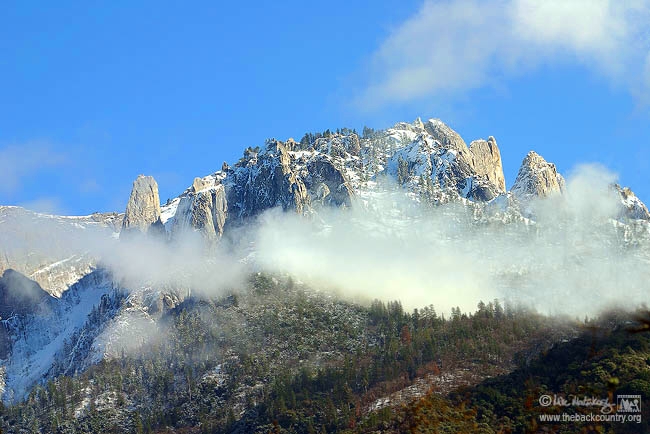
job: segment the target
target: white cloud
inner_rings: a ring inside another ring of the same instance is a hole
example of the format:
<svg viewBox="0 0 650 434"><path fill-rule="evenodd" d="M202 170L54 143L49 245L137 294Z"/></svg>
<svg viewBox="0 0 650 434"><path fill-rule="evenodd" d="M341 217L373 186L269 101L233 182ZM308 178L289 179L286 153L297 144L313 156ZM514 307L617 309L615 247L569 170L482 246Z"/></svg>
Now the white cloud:
<svg viewBox="0 0 650 434"><path fill-rule="evenodd" d="M563 62L577 62L593 69L642 97L648 94L650 79L647 60L650 46L650 35L647 24L650 20L650 0L633 0L621 2L614 0L485 0L451 0L439 2L426 1L417 13L395 29L373 55L369 84L358 99L360 105L367 108L414 100L431 96L465 91L495 83L499 78L517 75L544 64Z"/></svg>
<svg viewBox="0 0 650 434"><path fill-rule="evenodd" d="M452 203L429 209L419 206L399 193L372 195L346 211L321 209L317 219L307 219L273 210L262 215L255 236L255 261L272 271L285 271L316 288L332 290L351 299L400 299L407 308L421 307L432 303L440 312L449 312L455 305L466 311L473 309L479 300L505 299L514 304L522 303L546 313L586 314L593 315L603 309L619 306L632 309L650 300L646 285L650 275L646 241L642 241L639 248L623 248L621 235L611 221L620 211L620 197L609 187L617 176L601 166L591 164L578 167L568 175L566 194L538 200L530 205L535 209L536 224L476 224L472 209Z"/></svg>
<svg viewBox="0 0 650 434"><path fill-rule="evenodd" d="M40 176L40 171L46 168L58 167L66 163L66 156L53 150L46 144L36 142L32 142L21 145L11 145L0 149L0 193L10 194L15 192L20 189L22 182L27 178Z"/></svg>

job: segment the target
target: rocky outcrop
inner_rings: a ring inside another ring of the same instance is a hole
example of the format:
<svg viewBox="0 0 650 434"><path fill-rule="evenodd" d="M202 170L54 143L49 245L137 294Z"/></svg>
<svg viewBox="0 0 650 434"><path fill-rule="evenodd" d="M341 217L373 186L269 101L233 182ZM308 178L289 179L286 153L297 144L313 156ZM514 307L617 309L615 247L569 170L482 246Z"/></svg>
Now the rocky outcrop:
<svg viewBox="0 0 650 434"><path fill-rule="evenodd" d="M190 192L181 198L176 213L172 230L173 236L188 230L197 230L203 235L205 239L212 240L222 237L228 214L228 203L224 186L217 183L216 179L212 177L196 178Z"/></svg>
<svg viewBox="0 0 650 434"><path fill-rule="evenodd" d="M209 239L217 239L232 225L238 225L268 209L276 207L301 214L310 214L322 206L345 207L353 205L353 196L373 195L372 189L382 188L381 176L387 175L409 191L410 197L437 204L458 200L471 200L477 208L500 197L491 208L499 212L516 208L520 212L527 206L521 201L534 197L545 197L564 192L564 180L553 165L534 152L529 153L525 158L511 192L507 192L500 151L494 136L472 141L468 147L460 135L440 120L433 119L423 122L418 118L413 123L400 122L385 130L364 129L364 135L361 139L351 130L308 134L298 143L291 139L284 142L273 139L267 141L263 149L249 147L235 165L222 164L222 170L206 178L197 178L186 192L166 205L164 221L172 216L174 230L196 229ZM646 209L627 192L621 192L622 200L627 203L625 212L632 218L646 218Z"/></svg>
<svg viewBox="0 0 650 434"><path fill-rule="evenodd" d="M434 140L438 141L441 147L445 149L449 149L457 151L462 156L464 157L470 152L465 142L459 134L447 125L438 119L429 119L424 126L425 131L432 136Z"/></svg>
<svg viewBox="0 0 650 434"><path fill-rule="evenodd" d="M409 181L416 184L427 178L426 189L444 192L439 196L467 198L478 201L488 201L504 191L505 185L499 151L494 138L477 142L469 149L459 134L439 120L430 120L425 123L418 119L413 124L399 123L385 132L373 133L369 147L367 140L364 144L353 131L307 135L298 143L291 139L284 142L273 139L267 141L263 149L247 147L242 158L233 166L224 164L221 171L214 174L214 190L205 184L207 178L195 180L192 187L179 197L172 231L190 228L201 230L208 238L217 237L230 225L238 225L268 209L277 207L300 214L309 214L318 206L351 207L356 190L375 173L385 169L397 176L398 160L403 159L407 169ZM385 163L380 160L390 153L391 157ZM223 193L216 185L223 185Z"/></svg>
<svg viewBox="0 0 650 434"><path fill-rule="evenodd" d="M487 141L481 139L473 141L468 148L465 142L459 134L443 122L437 119L431 119L424 125L424 129L437 143L439 148L454 151L459 166L455 177L459 180L467 180L460 189L467 192L461 196L478 200L489 200L494 197L496 193L505 192L505 181L500 153L495 138L490 136ZM485 181L491 182L493 186L487 185ZM416 126L422 123L416 120Z"/></svg>
<svg viewBox="0 0 650 434"><path fill-rule="evenodd" d="M224 181L229 207L229 213L236 221L240 222L247 218L258 214L265 210L276 207L281 207L284 211L292 210L300 214L305 213L310 208L310 197L302 177L292 168L292 157L291 152L296 145L294 141L290 140L284 143L276 140L268 140L264 150L260 152L247 152L231 172L229 171Z"/></svg>
<svg viewBox="0 0 650 434"><path fill-rule="evenodd" d="M386 173L397 179L399 184L406 185L426 197L435 197L435 202L444 202L458 198L466 198L471 200L484 202L492 199L506 190L499 150L493 137L486 141L472 141L472 148L468 149L461 137L453 130L438 120L430 120L425 125L425 129L409 144L396 151L386 162ZM418 125L417 120L415 125L411 125L405 130L411 132Z"/></svg>
<svg viewBox="0 0 650 434"><path fill-rule="evenodd" d="M332 163L332 161L324 156L317 156L307 161L305 166L308 176L306 177L305 184L312 198L322 204L336 207L347 206L351 206L351 202L353 195L353 189L344 173Z"/></svg>
<svg viewBox="0 0 650 434"><path fill-rule="evenodd" d="M620 197L621 205L621 216L624 217L635 220L641 219L642 220L650 220L650 212L644 203L627 187L622 188L619 184L614 184L612 187Z"/></svg>
<svg viewBox="0 0 650 434"><path fill-rule="evenodd" d="M196 177L193 182L191 187L192 191L192 192L197 193L203 190L214 186L214 178L210 177L202 178Z"/></svg>
<svg viewBox="0 0 650 434"><path fill-rule="evenodd" d="M222 164L222 170L203 178L196 178L190 187L182 195L165 205L165 221L172 238L185 231L199 231L207 240L215 240L221 237L228 226L237 226L267 210L276 207L301 214L312 213L314 204L333 206L350 206L353 195L353 189L343 170L336 162L358 158L351 155L360 151L358 138L355 133L347 136L335 133L326 139L318 138L312 144L298 143L291 139L284 142L273 139L267 141L264 149L248 147L242 158L233 166Z"/></svg>
<svg viewBox="0 0 650 434"><path fill-rule="evenodd" d="M469 152L471 160L471 166L478 176L484 176L502 192L506 192L506 187L500 152L494 137L490 136L487 141L482 139L472 141L469 148Z"/></svg>
<svg viewBox="0 0 650 434"><path fill-rule="evenodd" d="M127 205L122 226L122 234L136 232L146 233L150 232L160 232L162 229L160 202L158 190L158 186L154 178L150 176L139 175L133 183L131 194Z"/></svg>
<svg viewBox="0 0 650 434"><path fill-rule="evenodd" d="M564 192L565 188L565 183L564 179L558 172L555 165L546 161L545 159L533 151L530 151L523 161L514 184L511 191L518 200L525 200L534 197L539 197L544 198L556 194L560 194Z"/></svg>

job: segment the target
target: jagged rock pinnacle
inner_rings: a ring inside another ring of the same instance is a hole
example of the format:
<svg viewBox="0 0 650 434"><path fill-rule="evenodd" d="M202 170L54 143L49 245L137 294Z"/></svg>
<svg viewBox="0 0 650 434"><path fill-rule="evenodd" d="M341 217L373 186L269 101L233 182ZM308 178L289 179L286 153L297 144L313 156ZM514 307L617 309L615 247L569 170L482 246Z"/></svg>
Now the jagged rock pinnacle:
<svg viewBox="0 0 650 434"><path fill-rule="evenodd" d="M500 191L505 191L506 187L500 152L494 137L490 136L487 141L482 139L471 142L469 149L471 160L471 165L478 175L486 176L488 180L494 184Z"/></svg>
<svg viewBox="0 0 650 434"><path fill-rule="evenodd" d="M133 231L138 231L146 234L153 226L157 229L163 226L160 219L161 213L158 186L154 178L150 176L139 175L133 183L133 187L131 193L126 209L122 227L123 233Z"/></svg>
<svg viewBox="0 0 650 434"><path fill-rule="evenodd" d="M518 199L525 199L531 197L545 197L564 192L565 188L565 182L563 177L558 173L555 165L546 161L546 160L534 151L530 151L523 161L514 184L511 191Z"/></svg>
<svg viewBox="0 0 650 434"><path fill-rule="evenodd" d="M650 213L644 203L627 187L622 188L619 184L614 184L613 187L616 192L620 195L621 205L623 209L623 214L630 219L635 219L650 220Z"/></svg>

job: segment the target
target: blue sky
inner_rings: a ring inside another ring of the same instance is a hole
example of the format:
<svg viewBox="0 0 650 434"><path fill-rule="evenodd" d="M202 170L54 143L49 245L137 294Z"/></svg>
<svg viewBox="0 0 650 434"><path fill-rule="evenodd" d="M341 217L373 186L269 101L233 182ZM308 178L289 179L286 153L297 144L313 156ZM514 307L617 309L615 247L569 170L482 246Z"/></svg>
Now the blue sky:
<svg viewBox="0 0 650 434"><path fill-rule="evenodd" d="M133 179L141 172L155 176L159 184L162 202L182 192L195 178L219 170L223 161L236 162L245 147L261 145L266 137L299 138L307 131L366 126L382 128L402 120L437 117L451 125L468 141L493 134L500 145L508 187L512 184L524 155L533 148L566 174L579 163L598 162L613 171L644 200L650 201L646 178L650 170L650 62L647 25L649 2L631 1L622 6L606 0L544 2L542 7L529 0L453 0L442 2L379 0L350 2L253 2L245 5L222 2L84 2L3 2L0 14L0 203L70 214L86 214L96 211L124 211Z"/></svg>

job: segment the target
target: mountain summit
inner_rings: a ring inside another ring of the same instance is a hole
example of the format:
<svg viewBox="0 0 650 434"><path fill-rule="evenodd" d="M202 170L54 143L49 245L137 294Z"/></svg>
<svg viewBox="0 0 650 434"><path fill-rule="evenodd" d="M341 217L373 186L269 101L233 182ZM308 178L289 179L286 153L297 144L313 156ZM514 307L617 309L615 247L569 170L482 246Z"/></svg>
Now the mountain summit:
<svg viewBox="0 0 650 434"><path fill-rule="evenodd" d="M564 192L565 186L564 178L558 173L555 165L546 161L546 160L534 151L530 151L523 161L514 184L511 191L514 195L520 199L524 199L532 197L545 197Z"/></svg>
<svg viewBox="0 0 650 434"><path fill-rule="evenodd" d="M494 136L472 141L469 146L457 132L437 118L422 122L419 118L412 123L400 122L385 130L366 130L362 136L349 129L306 135L299 141L269 139L262 148L247 148L240 160L233 165L224 164L222 169L210 175L196 179L181 195L161 206L160 218L170 236L189 230L198 231L208 240L217 240L231 227L239 226L265 211L275 207L309 216L323 207L343 208L353 206L385 188L386 182L398 185L416 201L425 201L438 204L461 200L478 207L499 199L499 203L508 203L511 210L519 213L519 207L532 200L565 193L565 182L555 166L532 150L526 155L511 190L507 192L500 151ZM153 178L137 177L125 217L124 226L141 228L154 223L158 215L156 208L157 192ZM621 190L621 207L631 210L624 215L639 219L647 219L642 203L628 190Z"/></svg>

